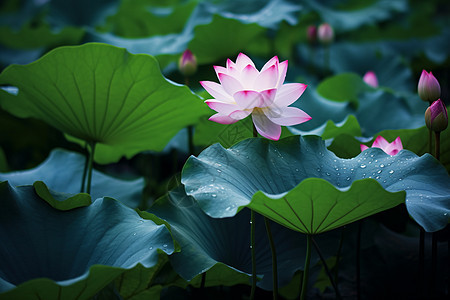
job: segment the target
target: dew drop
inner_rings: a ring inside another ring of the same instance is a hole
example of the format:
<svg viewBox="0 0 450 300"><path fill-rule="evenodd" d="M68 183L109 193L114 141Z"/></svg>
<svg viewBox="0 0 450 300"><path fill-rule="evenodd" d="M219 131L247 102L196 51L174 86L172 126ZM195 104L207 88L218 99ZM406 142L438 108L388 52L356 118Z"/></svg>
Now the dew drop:
<svg viewBox="0 0 450 300"><path fill-rule="evenodd" d="M394 172L394 170L390 170L389 173L389 174L393 174Z"/></svg>
<svg viewBox="0 0 450 300"><path fill-rule="evenodd" d="M137 233L134 233L131 235L136 236Z"/></svg>
<svg viewBox="0 0 450 300"><path fill-rule="evenodd" d="M299 172L299 169L297 168L294 170L297 172Z"/></svg>
<svg viewBox="0 0 450 300"><path fill-rule="evenodd" d="M223 172L219 169L217 169L217 172L219 173Z"/></svg>
<svg viewBox="0 0 450 300"><path fill-rule="evenodd" d="M384 164L380 164L381 169L382 168L386 166Z"/></svg>
<svg viewBox="0 0 450 300"><path fill-rule="evenodd" d="M215 194L210 195L214 198L216 198L218 196Z"/></svg>
<svg viewBox="0 0 450 300"><path fill-rule="evenodd" d="M168 245L167 244L163 244L163 248L167 248Z"/></svg>
<svg viewBox="0 0 450 300"><path fill-rule="evenodd" d="M149 247L148 250L152 250L153 248L154 247Z"/></svg>
<svg viewBox="0 0 450 300"><path fill-rule="evenodd" d="M378 170L377 173L378 174L382 173L382 170Z"/></svg>
<svg viewBox="0 0 450 300"><path fill-rule="evenodd" d="M366 168L366 165L365 164L361 164L360 167L362 168Z"/></svg>
<svg viewBox="0 0 450 300"><path fill-rule="evenodd" d="M349 181L350 179L350 177L347 177L346 180Z"/></svg>
<svg viewBox="0 0 450 300"><path fill-rule="evenodd" d="M326 175L328 176L332 175L328 172L326 172Z"/></svg>

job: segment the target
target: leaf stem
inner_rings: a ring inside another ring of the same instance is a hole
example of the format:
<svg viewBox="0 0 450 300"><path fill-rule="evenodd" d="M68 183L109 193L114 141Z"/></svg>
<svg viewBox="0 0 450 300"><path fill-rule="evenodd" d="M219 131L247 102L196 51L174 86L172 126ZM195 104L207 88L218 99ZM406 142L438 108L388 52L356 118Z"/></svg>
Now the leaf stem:
<svg viewBox="0 0 450 300"><path fill-rule="evenodd" d="M312 236L309 234L307 234L306 256L305 259L303 276L302 281L302 285L301 289L300 300L305 300L306 298L308 284L309 274L309 268L311 256L311 242Z"/></svg>
<svg viewBox="0 0 450 300"><path fill-rule="evenodd" d="M250 246L251 250L252 270L252 279L251 292L250 299L254 300L256 289L256 266L255 245L255 213L252 209L251 212L251 218L250 222L251 228L251 244Z"/></svg>
<svg viewBox="0 0 450 300"><path fill-rule="evenodd" d="M332 274L327 264L325 259L322 254L318 245L312 237L311 236L311 240L318 254L328 276L333 287L335 291L336 297L336 299L341 299L341 296L338 289L337 284L336 284Z"/></svg>
<svg viewBox="0 0 450 300"><path fill-rule="evenodd" d="M270 225L268 218L264 217L265 224L270 246L272 257L272 264L273 284L273 299L276 300L278 299L278 283L277 262L277 258L275 246L271 232Z"/></svg>
<svg viewBox="0 0 450 300"><path fill-rule="evenodd" d="M87 182L86 193L90 194L92 177L93 169L93 165L96 142L92 142L88 145L90 146L89 158L88 167Z"/></svg>
<svg viewBox="0 0 450 300"><path fill-rule="evenodd" d="M419 245L419 272L418 276L419 280L419 292L418 297L424 296L424 289L425 291L424 284L425 263L425 230L421 227L420 226Z"/></svg>
<svg viewBox="0 0 450 300"><path fill-rule="evenodd" d="M339 264L341 256L341 252L343 245L345 229L345 226L344 226L341 231L341 235L338 248L336 255L336 262L334 276L334 280L337 286L338 282Z"/></svg>

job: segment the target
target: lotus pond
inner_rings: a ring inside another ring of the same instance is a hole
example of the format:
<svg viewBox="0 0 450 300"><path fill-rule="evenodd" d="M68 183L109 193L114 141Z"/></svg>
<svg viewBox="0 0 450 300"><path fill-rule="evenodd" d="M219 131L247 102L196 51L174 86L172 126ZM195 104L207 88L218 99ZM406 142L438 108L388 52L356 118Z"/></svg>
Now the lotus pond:
<svg viewBox="0 0 450 300"><path fill-rule="evenodd" d="M448 299L450 290L450 131L448 123L450 52L449 1L385 0L358 1L268 0L232 1L202 0L4 0L0 5L0 299Z"/></svg>

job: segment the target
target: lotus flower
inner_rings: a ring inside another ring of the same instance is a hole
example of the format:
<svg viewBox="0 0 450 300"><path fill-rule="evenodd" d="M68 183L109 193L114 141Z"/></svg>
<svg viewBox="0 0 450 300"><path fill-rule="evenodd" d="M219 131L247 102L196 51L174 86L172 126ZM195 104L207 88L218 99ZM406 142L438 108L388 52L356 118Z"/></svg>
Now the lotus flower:
<svg viewBox="0 0 450 300"><path fill-rule="evenodd" d="M390 155L396 155L399 151L403 149L402 143L400 137L397 137L392 143L386 142L388 141L381 136L378 136L373 143L371 147L374 148L379 148L383 150L386 153ZM365 145L362 144L360 145L361 151L363 151L369 148Z"/></svg>
<svg viewBox="0 0 450 300"><path fill-rule="evenodd" d="M228 59L225 67L213 66L220 82L202 81L201 84L213 98L205 101L210 108L219 112L208 119L212 121L223 124L231 124L243 119L251 114L255 128L260 135L269 139L278 140L281 134L281 126L289 126L299 124L307 121L312 118L300 109L288 106L297 100L303 93L307 86L300 83L284 83L288 65L287 60L280 63L276 55L266 63L259 72L252 61L246 54L240 53L237 58L235 63Z"/></svg>
<svg viewBox="0 0 450 300"><path fill-rule="evenodd" d="M307 27L307 39L310 44L314 44L316 42L317 38L317 27L313 25L311 25Z"/></svg>
<svg viewBox="0 0 450 300"><path fill-rule="evenodd" d="M431 104L427 109L425 113L425 121L428 128L436 132L440 132L444 130L448 127L448 113L444 103L440 98Z"/></svg>
<svg viewBox="0 0 450 300"><path fill-rule="evenodd" d="M441 91L439 82L437 80L433 75L432 72L428 72L424 70L423 70L420 77L418 84L418 93L421 99L425 101L432 102L438 99L440 96Z"/></svg>
<svg viewBox="0 0 450 300"><path fill-rule="evenodd" d="M367 71L363 77L363 81L370 86L376 88L380 85L378 85L378 81L376 75L373 71Z"/></svg>

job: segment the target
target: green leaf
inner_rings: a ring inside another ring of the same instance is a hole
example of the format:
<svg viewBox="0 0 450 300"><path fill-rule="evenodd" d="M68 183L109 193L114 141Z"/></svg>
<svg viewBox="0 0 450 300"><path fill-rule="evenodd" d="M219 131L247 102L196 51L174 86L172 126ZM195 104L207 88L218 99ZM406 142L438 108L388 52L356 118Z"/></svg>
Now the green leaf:
<svg viewBox="0 0 450 300"><path fill-rule="evenodd" d="M284 195L269 195L260 191L254 194L248 207L261 214L288 228L307 234L319 234L340 227L382 211L392 208L404 202L405 192L390 193L383 189L381 185L374 179L369 179L358 181L354 181L348 190L341 190L336 188L323 178L308 178Z"/></svg>
<svg viewBox="0 0 450 300"><path fill-rule="evenodd" d="M61 211L52 207L38 196L32 186L14 187L3 181L0 185L0 221L0 238L2 242L0 249L0 299L88 299L117 277L126 271L134 268L139 264L149 269L158 263L158 248L168 254L173 252L173 241L169 232L165 226L158 226L154 222L140 218L136 212L111 198L98 199L88 206L80 202L77 208Z"/></svg>
<svg viewBox="0 0 450 300"><path fill-rule="evenodd" d="M268 41L265 37L266 29L256 24L244 24L234 19L225 18L215 14L210 24L200 25L196 26L194 30L194 37L187 47L196 54L199 64L207 64L230 57L234 60L239 52L251 48L260 54L269 52L269 46Z"/></svg>
<svg viewBox="0 0 450 300"><path fill-rule="evenodd" d="M193 285L198 286L200 280L199 275L206 271L206 286L222 285L248 284L251 271L250 236L250 211L245 209L232 218L212 218L205 214L194 199L186 195L183 185L171 191L166 197L158 199L148 211L167 221L170 225L172 234L181 247L181 252L174 253L169 258L174 270ZM270 222L271 229L277 253L279 281L280 286L288 283L296 271L303 268L306 240L305 236L275 223ZM272 289L272 280L271 255L263 218L258 214L255 222L256 230L257 274L262 275L262 279L258 282L258 286L264 289ZM316 239L325 251L326 257L334 252L337 245L338 233L330 233ZM314 255L312 260L317 261L318 257Z"/></svg>
<svg viewBox="0 0 450 300"><path fill-rule="evenodd" d="M326 98L334 101L345 102L351 102L357 107L359 103L358 98L359 94L365 91L370 89L364 82L361 76L353 73L343 73L326 79L321 82L317 88L317 92L322 96Z"/></svg>
<svg viewBox="0 0 450 300"><path fill-rule="evenodd" d="M297 135L316 135L320 136L325 140L334 138L342 134L347 134L353 136L361 136L361 129L357 120L353 115L348 115L342 122L334 123L331 119L324 124L313 130L307 132L299 130L293 127L290 127L290 131Z"/></svg>
<svg viewBox="0 0 450 300"><path fill-rule="evenodd" d="M103 44L86 44L81 46L63 47L54 50L35 62L25 66L11 65L0 74L0 85L11 85L19 88L18 96L1 97L0 104L4 109L17 116L41 119L76 139L97 143L95 161L99 163L108 163L116 161L123 156L130 157L144 150L160 151L179 130L190 124L194 124L203 112L204 104L185 86L179 86L169 82L161 75L157 61L149 55L131 55L126 50Z"/></svg>
<svg viewBox="0 0 450 300"><path fill-rule="evenodd" d="M80 154L59 149L55 149L45 161L34 169L0 174L0 181L7 180L14 186L25 185L30 185L37 181L44 181L47 186L54 192L69 194L76 194L80 192L82 179L86 157ZM131 207L137 207L141 199L144 186L144 179L141 178L130 181L120 180L93 170L91 194L87 197L94 199L100 198L105 196L112 197Z"/></svg>
<svg viewBox="0 0 450 300"><path fill-rule="evenodd" d="M323 141L317 136L292 136L279 141L271 141L258 138L247 139L226 150L217 143L206 149L197 157L190 156L182 171L182 182L186 188L186 192L197 200L201 208L210 216L220 218L233 216L251 201L255 194L259 191L276 198L289 198L299 192L298 184L306 191L312 191L317 179L305 180L309 178L321 178L320 183L321 188L329 190L331 199L326 200L337 202L341 197L348 196L345 201L356 203L365 198L372 199L374 191L381 197L387 194L372 182L376 179L383 189L392 193L406 190L406 206L411 216L427 231L434 231L444 228L449 221L450 203L450 179L445 169L435 159L428 155L420 157L405 149L395 156L388 155L378 148L368 149L353 159L341 159L326 149ZM329 211L329 207L321 206L319 212L323 215ZM317 198L312 198L313 202L322 201L321 194L314 194ZM366 217L370 209L359 212L360 217ZM364 179L361 183L352 187L353 182ZM393 200L397 205L398 195ZM310 227L312 233L316 227Z"/></svg>

